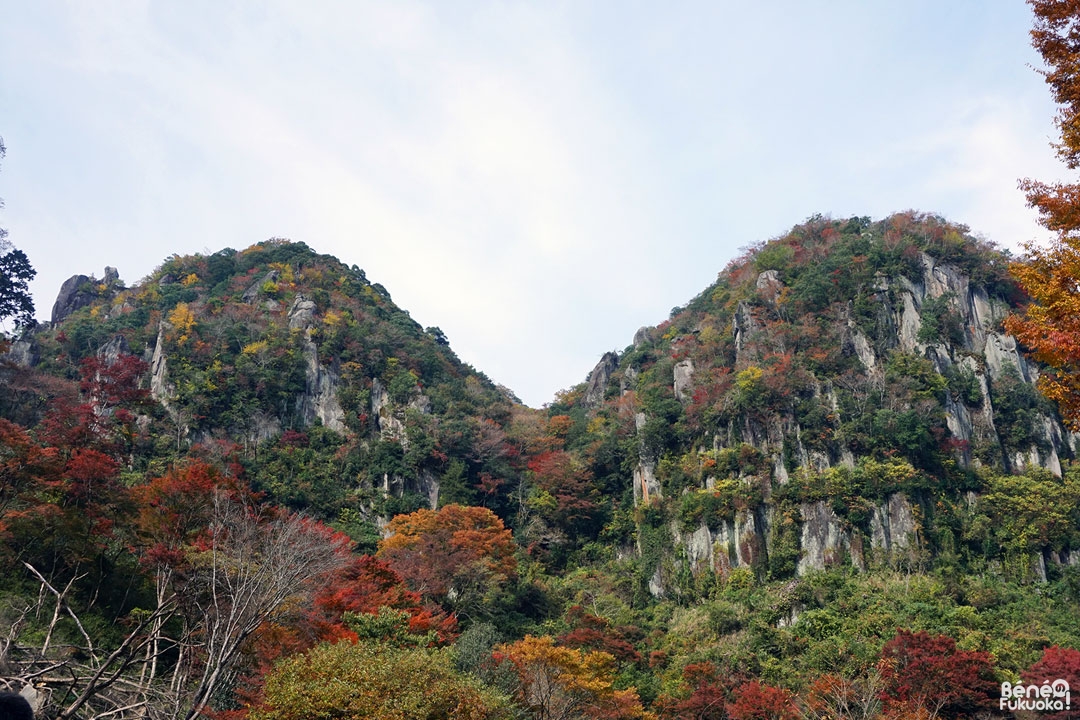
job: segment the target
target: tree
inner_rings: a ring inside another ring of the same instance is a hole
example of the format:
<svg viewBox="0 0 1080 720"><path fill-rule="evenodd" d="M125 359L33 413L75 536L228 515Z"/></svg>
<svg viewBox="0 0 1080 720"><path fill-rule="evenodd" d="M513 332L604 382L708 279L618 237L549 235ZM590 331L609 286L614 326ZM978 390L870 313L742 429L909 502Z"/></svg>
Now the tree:
<svg viewBox="0 0 1080 720"><path fill-rule="evenodd" d="M346 561L347 539L308 519L267 508L254 508L218 492L214 497L208 536L202 539L193 562L192 591L188 596L199 632L201 660L186 718L195 717L205 708L219 685L228 678L246 641L267 621L273 618L291 602L298 602L313 589L312 581L340 568Z"/></svg>
<svg viewBox="0 0 1080 720"><path fill-rule="evenodd" d="M1028 348L1033 358L1052 368L1040 376L1039 388L1051 399L1057 402L1070 429L1080 431L1080 183L1044 183L1025 178L1020 184L1030 206L1039 210L1040 224L1057 234L1047 248L1040 248L1031 243L1027 244L1028 262L1014 264L1010 270L1031 300L1024 315L1011 315L1004 326ZM1033 47L1040 52L1047 67L1042 73L1060 107L1055 122L1061 133L1061 142L1055 145L1057 153L1067 167L1074 170L1080 167L1080 0L1028 0L1034 11Z"/></svg>
<svg viewBox="0 0 1080 720"><path fill-rule="evenodd" d="M731 694L731 683L738 680L730 678L722 678L716 666L709 662L687 664L683 669L682 687L687 691L682 697L662 696L659 702L664 720L726 720L728 716L725 707Z"/></svg>
<svg viewBox="0 0 1080 720"><path fill-rule="evenodd" d="M538 720L576 720L583 718L626 720L652 717L644 711L635 690L616 690L613 685L616 668L615 657L605 652L588 652L555 645L551 637L528 636L517 642L498 646L493 654L496 662L509 661L518 675L517 700Z"/></svg>
<svg viewBox="0 0 1080 720"><path fill-rule="evenodd" d="M978 711L991 708L1000 686L993 680L991 656L986 652L958 650L954 640L946 636L932 636L925 632L914 633L901 629L882 649L879 668L883 685L881 696L887 714L894 713L952 717L970 717Z"/></svg>
<svg viewBox="0 0 1080 720"><path fill-rule="evenodd" d="M795 704L793 695L787 690L764 684L754 680L738 687L733 694L733 701L726 705L727 714L733 720L797 720L801 714Z"/></svg>
<svg viewBox="0 0 1080 720"><path fill-rule="evenodd" d="M403 580L387 563L373 557L365 555L352 558L342 570L334 574L316 594L306 620L319 640L336 640L349 634L344 618L348 614L377 614L385 608L406 612L409 617L409 631L416 634L424 634L435 631L440 640L448 640L455 634L456 622L453 617L437 609L433 611L423 606L421 596L405 587Z"/></svg>
<svg viewBox="0 0 1080 720"><path fill-rule="evenodd" d="M869 720L881 716L880 683L881 678L877 668L872 668L866 677L852 680L837 674L827 674L816 677L806 690L801 701L803 716L807 720Z"/></svg>
<svg viewBox="0 0 1080 720"><path fill-rule="evenodd" d="M10 317L14 319L15 328L19 328L33 324L34 303L28 289L28 283L36 276L36 271L32 268L26 255L20 250L14 248L8 239L6 229L0 227L0 322ZM0 136L0 160L6 155L6 148ZM0 198L0 210L4 205Z"/></svg>
<svg viewBox="0 0 1080 720"><path fill-rule="evenodd" d="M515 545L510 532L499 517L486 508L451 504L436 511L422 509L410 514L397 516L387 525L388 537L379 543L378 557L384 560L418 592L462 612L475 612L488 606L493 598L491 594L516 575Z"/></svg>
<svg viewBox="0 0 1080 720"><path fill-rule="evenodd" d="M267 677L264 706L251 712L252 720L302 720L308 718L338 718L342 720L381 718L388 720L427 720L431 718L453 718L459 720L496 720L510 717L504 700L454 669L449 649L403 648L378 643L343 640L335 644L325 644L282 661Z"/></svg>
<svg viewBox="0 0 1080 720"><path fill-rule="evenodd" d="M1066 680L1070 689L1080 689L1080 651L1070 648L1063 648L1055 645L1044 649L1042 657L1038 661L1025 671L1020 674L1026 684L1041 686L1047 682L1052 683L1058 680ZM1039 715L1047 720L1064 720L1077 717L1077 712L1074 705L1071 711Z"/></svg>

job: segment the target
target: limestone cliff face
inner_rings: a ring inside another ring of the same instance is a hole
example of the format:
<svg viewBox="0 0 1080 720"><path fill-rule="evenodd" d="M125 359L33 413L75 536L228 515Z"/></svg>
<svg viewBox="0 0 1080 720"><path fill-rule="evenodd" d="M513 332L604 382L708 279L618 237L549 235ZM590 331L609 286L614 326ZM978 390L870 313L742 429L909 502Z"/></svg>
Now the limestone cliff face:
<svg viewBox="0 0 1080 720"><path fill-rule="evenodd" d="M428 416L432 410L430 400L417 389L413 398L405 405L395 404L386 388L378 378L373 378L371 390L371 410L376 422L382 439L400 444L405 451L409 450L409 437L406 423L409 411ZM383 492L392 496L400 496L406 492L415 493L427 499L430 508L435 509L438 505L440 486L439 476L428 470L422 468L415 478L405 478L385 472L381 479Z"/></svg>
<svg viewBox="0 0 1080 720"><path fill-rule="evenodd" d="M305 365L305 389L296 400L297 412L307 426L317 420L330 429L340 432L345 429L344 414L337 396L339 385L339 374L333 367L324 366L320 362L317 345L312 339L312 333L315 323L316 304L301 294L296 294L288 316L288 328L303 332L302 349Z"/></svg>
<svg viewBox="0 0 1080 720"><path fill-rule="evenodd" d="M905 255L906 272L873 276L849 301L834 300L814 319L793 318L793 297L806 292L806 284L795 288L782 270L766 269L751 275L738 266L714 288L697 305L705 308L729 297L727 319L689 310L665 327L639 331L615 371L590 376L589 397L604 396L594 379L606 375L623 396L640 389L642 380L666 369L669 394L689 417L718 417L680 441L683 461L751 448L761 459L759 472L736 471L736 482L758 486L763 498L759 506L737 509L726 518L706 517L696 524L671 519L672 551L694 569L721 572L740 567L760 568L795 547L796 575L836 565L916 564L928 550L923 518L935 510L916 494L894 491L882 495L856 519L838 514L829 500L804 501L787 511L797 526L784 540L773 496L794 479L858 466L874 443L888 443L911 428L887 425L898 417L925 428L904 438L901 450L917 458L922 451L963 470L989 466L1002 473L1018 473L1037 466L1061 475L1063 459L1075 457L1079 437L1067 433L1051 404L1039 400L1034 388L1039 371L1000 325L1011 309L1007 301L967 275L960 267L923 251ZM648 407L638 407L634 423L641 441L631 481L636 504L666 499L674 509L693 488L677 487L674 498L658 452L643 439L655 417ZM843 421L861 413L882 439L868 439ZM807 353L815 355L767 378L768 371ZM702 351L702 347L728 348L726 362ZM702 472L699 487L704 491L722 476ZM652 583L654 593L666 592L661 574ZM730 334L727 346L715 338L726 330ZM806 372L827 362L833 370Z"/></svg>

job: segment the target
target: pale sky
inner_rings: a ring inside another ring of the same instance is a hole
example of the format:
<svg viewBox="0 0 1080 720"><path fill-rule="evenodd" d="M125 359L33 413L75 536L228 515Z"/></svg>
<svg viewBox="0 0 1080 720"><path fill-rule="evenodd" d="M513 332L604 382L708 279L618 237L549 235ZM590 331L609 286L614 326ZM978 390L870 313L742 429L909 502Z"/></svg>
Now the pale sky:
<svg viewBox="0 0 1080 720"><path fill-rule="evenodd" d="M779 235L814 214L884 216L907 208L938 213L1007 248L1041 235L1015 183L1023 176L1052 180L1066 175L1052 151L1054 108L1030 43L1031 10L1020 0L775 0L771 2L568 2L166 1L0 0L0 132L9 150L0 172L1 224L39 272L32 286L39 319L48 319L59 285L74 273L98 275L110 264L132 285L172 255L240 249L271 237L287 237L361 267L423 326L439 325L460 357L537 407L583 379L605 350L624 350L638 327L657 324L707 286L742 247Z"/></svg>

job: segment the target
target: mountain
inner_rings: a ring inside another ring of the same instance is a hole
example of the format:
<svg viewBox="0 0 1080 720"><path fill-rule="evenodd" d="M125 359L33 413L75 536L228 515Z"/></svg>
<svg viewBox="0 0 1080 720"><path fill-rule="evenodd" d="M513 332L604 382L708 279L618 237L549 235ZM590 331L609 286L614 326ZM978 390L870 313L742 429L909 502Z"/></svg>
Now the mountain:
<svg viewBox="0 0 1080 720"><path fill-rule="evenodd" d="M605 355L588 379L555 408L591 428L608 421L636 439L637 451L628 474L638 518L636 545L643 554L652 546L652 593L675 592L680 568L721 573L742 566L778 578L843 564L862 569L881 563L919 563L944 551L984 553L985 538L966 537L960 521L990 477L1044 470L1060 477L1063 460L1075 457L1077 437L1067 433L1053 407L1033 388L1038 371L1000 324L1022 299L1006 269L1009 258L959 227L934 216L905 213L882 220L815 218L733 260L715 283L657 327L641 329L625 352ZM1047 563L1074 564L1080 560L1074 527L1045 544L1031 571L1045 579Z"/></svg>
<svg viewBox="0 0 1080 720"><path fill-rule="evenodd" d="M387 516L446 501L472 501L468 479L512 474L501 435L518 405L512 394L461 362L438 327L423 328L393 303L385 287L368 281L363 271L297 243L272 239L239 252L229 249L206 256L171 257L144 280L127 289L110 267L102 280L80 275L66 281L54 306L52 323L15 348L38 375L85 382L87 365L110 367L123 357L138 362L140 382L155 402L144 408L132 440L131 471L146 470L193 452L235 453L246 466L256 488L279 503L327 518Z"/></svg>
<svg viewBox="0 0 1080 720"><path fill-rule="evenodd" d="M557 709L533 707L531 684L554 666L558 697L590 718L644 718L757 717L747 709L769 705L786 718L837 702L864 702L864 717L918 710L960 718L990 707L997 682L1067 667L1080 643L1080 471L1074 463L1078 442L1034 385L1039 373L1000 322L1025 301L1007 271L1011 257L940 217L904 212L878 221L816 217L734 259L707 288L656 326L641 328L626 349L607 352L584 381L535 411L458 359L438 327L422 328L360 269L283 239L208 255L174 256L129 288L107 267L103 279L76 275L61 288L51 322L13 343L0 372L0 565L8 581L0 606L0 626L11 627L0 674L10 687L44 676L44 712L75 718L145 706L164 718L212 707L224 717L277 717L262 703L351 673L320 641L356 640L362 666L410 667L363 681L423 686L420 667L438 673L428 697L471 697L497 717L511 704L527 717ZM304 579L253 602L237 588L264 588L309 566ZM945 676L951 689L934 707L927 694ZM106 667L124 682L98 687ZM897 663L929 668L898 678ZM378 705L377 694L334 688ZM235 610L248 625L224 623Z"/></svg>

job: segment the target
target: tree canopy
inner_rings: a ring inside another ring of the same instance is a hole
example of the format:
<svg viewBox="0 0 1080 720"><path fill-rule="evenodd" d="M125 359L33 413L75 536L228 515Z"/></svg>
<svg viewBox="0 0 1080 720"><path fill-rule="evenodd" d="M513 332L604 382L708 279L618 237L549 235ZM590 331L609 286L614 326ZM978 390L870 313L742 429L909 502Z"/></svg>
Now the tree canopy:
<svg viewBox="0 0 1080 720"><path fill-rule="evenodd" d="M1012 316L1006 322L1007 329L1029 348L1034 358L1053 368L1039 379L1040 388L1048 397L1057 402L1066 421L1073 430L1080 430L1080 183L1047 183L1025 178L1020 184L1030 206L1038 210L1041 225L1057 234L1047 247L1041 247L1029 242L1027 262L1013 264L1012 272L1032 300L1025 314ZM1047 65L1042 72L1059 107L1055 122L1060 132L1060 142L1054 145L1058 155L1070 170L1080 168L1080 2L1076 0L1029 0L1035 15L1035 25L1032 31L1033 45Z"/></svg>

